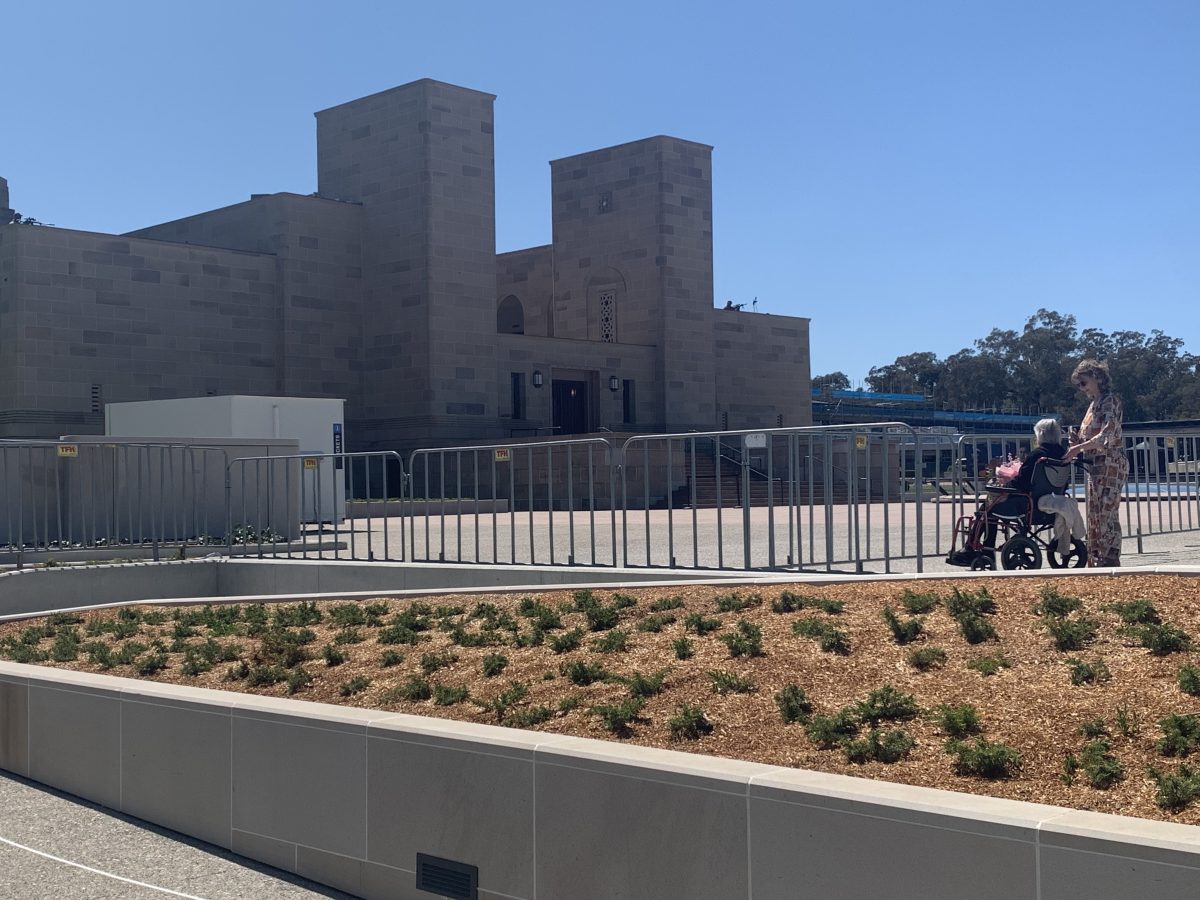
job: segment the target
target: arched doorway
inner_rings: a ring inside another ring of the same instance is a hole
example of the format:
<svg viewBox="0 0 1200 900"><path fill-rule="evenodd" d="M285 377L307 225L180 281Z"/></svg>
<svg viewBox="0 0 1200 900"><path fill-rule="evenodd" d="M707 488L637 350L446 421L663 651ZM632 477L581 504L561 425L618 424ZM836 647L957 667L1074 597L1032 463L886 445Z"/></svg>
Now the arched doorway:
<svg viewBox="0 0 1200 900"><path fill-rule="evenodd" d="M515 295L508 295L501 300L497 309L497 332L504 334L525 334L523 305Z"/></svg>

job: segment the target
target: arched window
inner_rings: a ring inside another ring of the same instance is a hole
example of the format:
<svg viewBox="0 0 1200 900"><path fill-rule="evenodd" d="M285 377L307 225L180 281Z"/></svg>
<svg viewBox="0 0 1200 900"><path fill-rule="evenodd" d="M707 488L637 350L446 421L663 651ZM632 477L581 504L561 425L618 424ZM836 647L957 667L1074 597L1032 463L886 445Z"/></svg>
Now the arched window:
<svg viewBox="0 0 1200 900"><path fill-rule="evenodd" d="M600 338L602 342L616 342L617 334L616 307L616 291L611 289L600 292L599 299Z"/></svg>
<svg viewBox="0 0 1200 900"><path fill-rule="evenodd" d="M497 312L497 332L505 334L524 334L524 316L522 304L516 296L508 295L500 301Z"/></svg>

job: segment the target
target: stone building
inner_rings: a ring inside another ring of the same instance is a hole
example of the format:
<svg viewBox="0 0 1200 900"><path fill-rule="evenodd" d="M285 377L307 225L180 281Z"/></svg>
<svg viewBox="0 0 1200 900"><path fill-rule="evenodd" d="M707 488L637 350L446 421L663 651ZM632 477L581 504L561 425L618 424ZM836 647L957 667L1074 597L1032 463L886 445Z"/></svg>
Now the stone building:
<svg viewBox="0 0 1200 900"><path fill-rule="evenodd" d="M46 437L103 432L103 403L225 394L247 394L344 398L348 449L406 448L602 431L680 431L810 424L808 319L717 309L713 306L711 148L662 135L551 162L553 237L549 245L495 254L493 95L430 80L421 80L316 113L318 187L314 194L277 193L118 236L23 224L0 225L0 437ZM2 186L0 209L10 203Z"/></svg>

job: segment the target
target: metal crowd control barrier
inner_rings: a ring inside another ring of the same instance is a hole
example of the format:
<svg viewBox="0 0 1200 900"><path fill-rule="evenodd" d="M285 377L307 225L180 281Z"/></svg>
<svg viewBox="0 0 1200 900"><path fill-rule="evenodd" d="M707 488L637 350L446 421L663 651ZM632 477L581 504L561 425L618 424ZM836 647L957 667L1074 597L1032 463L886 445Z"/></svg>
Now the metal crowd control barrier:
<svg viewBox="0 0 1200 900"><path fill-rule="evenodd" d="M395 450L374 452L307 454L234 458L229 462L226 478L231 499L226 510L227 551L232 554L236 545L264 557L405 561L406 481L402 458Z"/></svg>
<svg viewBox="0 0 1200 900"><path fill-rule="evenodd" d="M628 439L621 450L622 554L626 566L705 568L832 568L846 563L861 572L865 563L880 560L889 573L893 559L915 558L917 571L923 571L925 477L925 437L904 423L887 423L635 436Z"/></svg>
<svg viewBox="0 0 1200 900"><path fill-rule="evenodd" d="M20 566L31 553L42 560L56 553L93 549L151 548L156 559L162 545L189 546L224 545L226 452L220 448L187 445L106 441L0 441L0 554L15 555Z"/></svg>
<svg viewBox="0 0 1200 900"><path fill-rule="evenodd" d="M409 458L412 503L425 500L423 529L414 524L409 533L410 557L415 561L448 561L496 563L617 565L614 457L613 447L601 437L498 445L418 449Z"/></svg>

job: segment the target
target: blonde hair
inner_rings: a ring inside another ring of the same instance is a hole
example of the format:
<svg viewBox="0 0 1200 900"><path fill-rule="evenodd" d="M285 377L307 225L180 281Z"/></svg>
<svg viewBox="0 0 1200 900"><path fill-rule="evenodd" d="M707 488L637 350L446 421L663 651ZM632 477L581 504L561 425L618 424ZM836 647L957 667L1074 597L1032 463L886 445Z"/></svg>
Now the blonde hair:
<svg viewBox="0 0 1200 900"><path fill-rule="evenodd" d="M1075 381L1081 377L1089 377L1094 379L1099 386L1102 393L1108 393L1111 386L1111 379L1108 366L1105 362L1088 358L1080 361L1074 369L1071 375L1071 380Z"/></svg>

